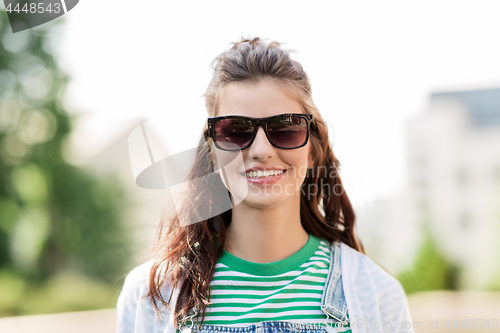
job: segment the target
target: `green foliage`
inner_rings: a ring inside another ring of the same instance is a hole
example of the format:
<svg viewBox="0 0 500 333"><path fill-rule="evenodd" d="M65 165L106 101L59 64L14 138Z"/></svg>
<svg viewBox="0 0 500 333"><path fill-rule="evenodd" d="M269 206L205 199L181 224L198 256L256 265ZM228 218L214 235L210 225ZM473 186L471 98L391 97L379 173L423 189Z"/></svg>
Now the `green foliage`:
<svg viewBox="0 0 500 333"><path fill-rule="evenodd" d="M495 199L497 212L496 215L497 219L492 233L495 235L500 235L500 165L498 168L498 184L499 184ZM490 278L490 280L488 284L487 289L493 291L500 291L500 265L497 260L497 265L494 266L494 271ZM494 253L496 258L500 258L500 243L496 242L493 248Z"/></svg>
<svg viewBox="0 0 500 333"><path fill-rule="evenodd" d="M2 296L2 302L0 302L0 317L5 316L24 315L76 311L82 311L109 308L116 306L116 301L121 290L119 285L115 286L104 282L67 271L58 273L41 283L35 284L31 284L28 280L12 270L5 269L0 272L0 293Z"/></svg>
<svg viewBox="0 0 500 333"><path fill-rule="evenodd" d="M424 239L418 255L411 270L401 273L398 278L407 294L410 294L421 291L448 289L453 290L457 290L457 279L459 271L458 267L451 263L439 249L430 231L428 223L424 223Z"/></svg>
<svg viewBox="0 0 500 333"><path fill-rule="evenodd" d="M76 310L81 303L81 308L90 309L93 304L101 304L92 288L99 288L96 282L83 282L71 276L64 281L74 281L74 286L65 285L56 276L62 272L70 271L110 284L123 275L131 251L129 235L124 226L131 204L124 187L113 174L104 179L87 170L71 165L65 160L62 147L71 131L72 116L67 113L62 102L68 78L60 69L51 52L53 34L38 28L13 34L5 12L0 10L0 276L9 287L1 289L0 312L23 313L35 313L53 303L52 310L59 311L65 308L67 303L77 302L68 307ZM113 300L106 306L114 306L117 294L111 285L112 292L102 292ZM57 20L43 26L54 31ZM59 295L54 285L59 285L65 293ZM38 304L39 308L29 308L25 303ZM82 288L79 292L67 290ZM66 297L71 294L71 302Z"/></svg>

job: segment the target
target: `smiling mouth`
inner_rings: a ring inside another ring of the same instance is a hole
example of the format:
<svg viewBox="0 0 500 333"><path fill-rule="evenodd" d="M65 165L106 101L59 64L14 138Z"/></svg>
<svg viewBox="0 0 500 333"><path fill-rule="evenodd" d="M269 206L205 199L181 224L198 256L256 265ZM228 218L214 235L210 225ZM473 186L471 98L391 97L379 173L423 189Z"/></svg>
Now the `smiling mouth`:
<svg viewBox="0 0 500 333"><path fill-rule="evenodd" d="M253 178L255 179L279 176L283 175L288 170L284 169L286 170L269 170L261 171L263 170L254 171L250 171L245 173L241 173L241 175L246 177L249 178Z"/></svg>

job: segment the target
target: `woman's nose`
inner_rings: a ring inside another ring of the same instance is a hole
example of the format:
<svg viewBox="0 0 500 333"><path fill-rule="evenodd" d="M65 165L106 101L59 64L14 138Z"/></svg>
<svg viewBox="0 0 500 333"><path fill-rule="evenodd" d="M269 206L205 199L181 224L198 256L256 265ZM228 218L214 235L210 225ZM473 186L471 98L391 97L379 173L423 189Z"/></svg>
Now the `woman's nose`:
<svg viewBox="0 0 500 333"><path fill-rule="evenodd" d="M274 146L270 143L267 137L263 128L259 126L256 136L254 140L248 149L248 154L250 158L255 159L263 160L273 156L275 152Z"/></svg>

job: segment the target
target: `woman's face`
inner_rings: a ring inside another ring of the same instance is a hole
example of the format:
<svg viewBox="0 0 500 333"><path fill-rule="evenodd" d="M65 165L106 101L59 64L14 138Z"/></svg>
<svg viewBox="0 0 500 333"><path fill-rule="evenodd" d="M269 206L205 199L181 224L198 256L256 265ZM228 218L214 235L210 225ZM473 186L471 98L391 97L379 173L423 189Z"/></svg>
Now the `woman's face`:
<svg viewBox="0 0 500 333"><path fill-rule="evenodd" d="M234 152L223 151L216 148L216 159L219 165L223 165L228 182L236 203L240 203L264 209L284 205L296 205L300 203L300 188L305 178L307 169L312 167L312 160L310 156L310 142L300 148L288 150L274 147L268 140L263 128L259 126L257 134L252 144L246 149ZM222 89L219 100L219 110L216 116L237 115L260 118L287 113L305 113L301 105L287 95L279 84L271 79L267 79L256 82L245 82L229 84ZM285 170L282 175L259 178L249 175L247 171L254 168L268 170L281 169ZM224 184L228 187L226 180L222 177Z"/></svg>

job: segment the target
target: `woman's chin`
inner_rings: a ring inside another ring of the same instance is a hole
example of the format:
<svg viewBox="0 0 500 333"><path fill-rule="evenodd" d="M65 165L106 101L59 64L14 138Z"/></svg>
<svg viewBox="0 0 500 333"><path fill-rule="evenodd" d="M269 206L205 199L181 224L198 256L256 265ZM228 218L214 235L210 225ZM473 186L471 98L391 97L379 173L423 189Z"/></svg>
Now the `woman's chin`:
<svg viewBox="0 0 500 333"><path fill-rule="evenodd" d="M243 200L239 200L241 205L242 204L253 207L257 208L268 209L276 207L283 203L285 198L280 197L282 196L265 195L261 194L257 195L252 195L250 192Z"/></svg>

